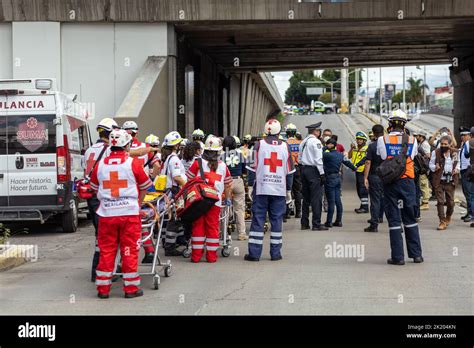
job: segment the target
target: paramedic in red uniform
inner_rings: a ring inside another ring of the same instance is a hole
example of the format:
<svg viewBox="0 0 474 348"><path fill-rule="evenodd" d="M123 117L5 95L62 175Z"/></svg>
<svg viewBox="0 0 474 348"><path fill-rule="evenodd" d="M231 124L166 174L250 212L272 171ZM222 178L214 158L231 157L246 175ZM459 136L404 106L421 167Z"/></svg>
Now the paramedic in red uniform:
<svg viewBox="0 0 474 348"><path fill-rule="evenodd" d="M126 131L121 129L111 131L109 142L111 149L110 155L98 163L95 167L91 177L91 187L97 191L97 197L101 203L96 213L100 216L98 234L98 244L101 251L99 262L96 272L96 281L99 298L108 298L110 291L117 250L120 246L125 297L132 298L144 295L143 291L139 288L140 280L138 273L138 260L141 232L140 207L147 190L152 184L140 161L129 156L127 152L129 150L132 138Z"/></svg>
<svg viewBox="0 0 474 348"><path fill-rule="evenodd" d="M97 161L108 156L110 154L110 150L108 147L109 137L112 130L119 128L116 122L110 118L104 118L99 123L96 128L99 135L99 140L87 149L84 156L85 163L84 170L84 176L87 177L91 174ZM91 281L95 283L96 275L96 269L99 261L100 251L97 242L97 237L99 217L96 213L96 211L99 206L99 201L95 195L87 201L89 212L95 231L96 242L95 243L95 250L92 263L91 276Z"/></svg>
<svg viewBox="0 0 474 348"><path fill-rule="evenodd" d="M206 258L208 262L213 263L217 261L217 250L219 246L219 235L221 200L204 215L193 222L192 229L192 254L191 261L195 263L199 262L202 258L204 246L206 247ZM211 135L206 141L201 161L204 174L207 183L215 188L218 191L220 198L224 192L226 198L223 203L229 207L231 203L232 178L226 164L219 159L222 149L222 144L220 139ZM190 180L200 173L199 160L195 160L189 169L186 174Z"/></svg>
<svg viewBox="0 0 474 348"><path fill-rule="evenodd" d="M135 151L141 149L150 149L150 151L145 153L137 158L142 167L146 168L147 173L150 172L150 176L152 180L158 175L161 169L161 165L160 156L157 156L154 151L151 151L152 147L150 144L140 142L137 137L138 133L138 125L133 121L126 121L122 127L125 130L131 135L132 139L130 150ZM154 248L151 239L148 239L143 245L145 253L142 263L152 263L154 255ZM153 147L157 148L158 148L159 143ZM144 232L145 236L148 232ZM151 170L148 169L150 166Z"/></svg>

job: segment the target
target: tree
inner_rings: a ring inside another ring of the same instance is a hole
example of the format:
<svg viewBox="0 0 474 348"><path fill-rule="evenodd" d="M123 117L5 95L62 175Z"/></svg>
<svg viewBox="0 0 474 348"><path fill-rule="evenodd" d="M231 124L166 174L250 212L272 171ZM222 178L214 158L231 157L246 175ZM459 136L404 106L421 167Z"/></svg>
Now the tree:
<svg viewBox="0 0 474 348"><path fill-rule="evenodd" d="M324 80L331 81L331 82L338 81L338 82L334 84L334 90L340 93L341 91L341 81L340 83L341 75L341 70L331 69L326 69L322 72L321 76ZM349 100L353 100L355 93L355 86L356 88L355 79L356 81L354 70L356 69L348 69L349 77ZM359 89L362 85L363 81L362 68L359 71Z"/></svg>
<svg viewBox="0 0 474 348"><path fill-rule="evenodd" d="M328 103L332 103L333 102L331 97L331 93L329 92L327 92L323 94L317 99L320 101L326 104Z"/></svg>
<svg viewBox="0 0 474 348"><path fill-rule="evenodd" d="M400 106L403 101L403 96L401 92L396 93L391 99L392 103L398 103Z"/></svg>
<svg viewBox="0 0 474 348"><path fill-rule="evenodd" d="M302 84L301 81L316 81L320 78L316 78L313 70L301 70L299 71L294 71L292 76L289 81L290 81L290 85L285 94L285 104L304 104L308 105L311 103L312 97L306 94L306 90L307 86Z"/></svg>
<svg viewBox="0 0 474 348"><path fill-rule="evenodd" d="M406 91L406 100L411 103L417 103L422 101L423 99L423 92L424 88L430 88L425 84L424 84L422 79L415 79L411 76L407 81L409 85L409 90Z"/></svg>

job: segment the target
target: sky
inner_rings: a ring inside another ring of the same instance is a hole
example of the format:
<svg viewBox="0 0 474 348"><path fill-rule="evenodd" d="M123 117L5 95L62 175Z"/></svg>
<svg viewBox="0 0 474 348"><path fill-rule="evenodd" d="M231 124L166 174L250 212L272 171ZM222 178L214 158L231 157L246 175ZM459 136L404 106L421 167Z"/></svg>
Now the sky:
<svg viewBox="0 0 474 348"><path fill-rule="evenodd" d="M447 81L450 83L449 74L449 65L426 65L426 80L431 92L434 91L434 87L445 86ZM382 85L390 83L395 83L397 92L403 89L403 67L387 67L382 69ZM286 89L289 87L289 80L292 75L292 71L288 71L284 72L272 72L275 82L284 101ZM369 68L369 92L372 97L375 93L376 88L379 88L380 82L380 68ZM416 66L405 66L405 75L407 79L413 75L414 78L424 78L424 71L423 66L420 66L421 70L416 68ZM361 88L361 92L366 89L367 72L365 69L362 74L363 79ZM322 72L316 69L316 73L320 74Z"/></svg>

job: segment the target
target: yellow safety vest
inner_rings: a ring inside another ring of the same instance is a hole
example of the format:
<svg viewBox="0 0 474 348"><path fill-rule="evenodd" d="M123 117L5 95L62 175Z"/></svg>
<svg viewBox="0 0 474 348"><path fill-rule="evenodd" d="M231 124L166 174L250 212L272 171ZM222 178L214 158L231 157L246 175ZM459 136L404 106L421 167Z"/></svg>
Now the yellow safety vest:
<svg viewBox="0 0 474 348"><path fill-rule="evenodd" d="M357 149L352 150L352 156L351 161L354 166L355 166L362 160L366 157L368 148L368 145L364 145L360 150L356 148ZM365 162L364 165L362 165L357 168L357 172L364 172L365 166Z"/></svg>

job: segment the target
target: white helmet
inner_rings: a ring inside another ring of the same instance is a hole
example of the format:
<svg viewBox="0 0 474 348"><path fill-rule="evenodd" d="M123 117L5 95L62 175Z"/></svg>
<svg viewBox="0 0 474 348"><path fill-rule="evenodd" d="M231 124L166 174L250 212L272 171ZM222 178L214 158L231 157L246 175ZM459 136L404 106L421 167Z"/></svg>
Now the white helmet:
<svg viewBox="0 0 474 348"><path fill-rule="evenodd" d="M189 142L190 141L186 138L183 138L182 143L181 141L181 146L183 146L183 147L187 145Z"/></svg>
<svg viewBox="0 0 474 348"><path fill-rule="evenodd" d="M220 138L213 136L211 136L207 138L204 149L208 151L221 151L222 149L222 143Z"/></svg>
<svg viewBox="0 0 474 348"><path fill-rule="evenodd" d="M408 118L406 113L400 109L397 109L391 113L388 119L388 121L397 121L408 122Z"/></svg>
<svg viewBox="0 0 474 348"><path fill-rule="evenodd" d="M286 127L285 129L288 133L288 131L292 131L296 132L297 131L297 127L292 123L289 123Z"/></svg>
<svg viewBox="0 0 474 348"><path fill-rule="evenodd" d="M113 130L114 129L119 128L118 123L117 125L116 121L111 118L103 118L99 123L96 128L97 130L102 129L109 132Z"/></svg>
<svg viewBox="0 0 474 348"><path fill-rule="evenodd" d="M110 134L109 138L109 142L111 146L115 147L119 147L123 148L127 146L132 140L132 138L130 134L126 131L122 129L114 129Z"/></svg>
<svg viewBox="0 0 474 348"><path fill-rule="evenodd" d="M265 134L270 135L276 135L280 133L281 131L281 125L279 121L275 119L271 119L267 121L265 125Z"/></svg>
<svg viewBox="0 0 474 348"><path fill-rule="evenodd" d="M166 135L163 142L163 146L168 147L173 147L182 142L183 140L179 132L175 131L172 131Z"/></svg>
<svg viewBox="0 0 474 348"><path fill-rule="evenodd" d="M151 134L145 138L145 143L150 145L153 146L159 146L160 142L159 137L154 135L155 134Z"/></svg>
<svg viewBox="0 0 474 348"><path fill-rule="evenodd" d="M135 133L139 132L138 131L138 126L136 122L132 121L127 121L123 124L122 128L125 130L129 131L129 130Z"/></svg>
<svg viewBox="0 0 474 348"><path fill-rule="evenodd" d="M192 134L192 137L195 139L204 139L205 135L203 131L202 130L198 128L199 129L194 130Z"/></svg>

